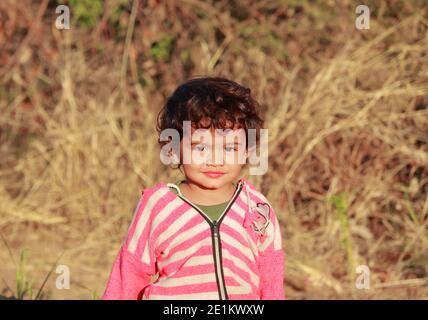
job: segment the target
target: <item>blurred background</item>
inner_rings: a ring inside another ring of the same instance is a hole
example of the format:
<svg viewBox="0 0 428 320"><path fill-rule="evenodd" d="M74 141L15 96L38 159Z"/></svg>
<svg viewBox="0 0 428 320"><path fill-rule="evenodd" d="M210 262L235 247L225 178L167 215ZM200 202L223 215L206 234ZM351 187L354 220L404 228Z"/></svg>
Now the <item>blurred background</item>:
<svg viewBox="0 0 428 320"><path fill-rule="evenodd" d="M281 223L285 254L285 289L287 299L428 299L428 0L333 1L274 0L208 1L197 0L143 1L108 0L30 1L0 0L0 294L2 298L39 299L97 299L101 297L114 259L125 236L141 191L161 181L172 182L181 175L180 171L168 168L160 162L155 127L157 114L176 86L190 77L204 75L227 77L249 87L262 106L261 114L269 131L269 170L264 176L247 176L267 197L274 206ZM366 4L370 10L370 29L356 29L356 6ZM56 265L66 265L70 271L70 289L56 289ZM57 29L55 22L59 15L55 10L62 3L70 10L70 29ZM370 273L370 289L356 289L359 265L368 266Z"/></svg>

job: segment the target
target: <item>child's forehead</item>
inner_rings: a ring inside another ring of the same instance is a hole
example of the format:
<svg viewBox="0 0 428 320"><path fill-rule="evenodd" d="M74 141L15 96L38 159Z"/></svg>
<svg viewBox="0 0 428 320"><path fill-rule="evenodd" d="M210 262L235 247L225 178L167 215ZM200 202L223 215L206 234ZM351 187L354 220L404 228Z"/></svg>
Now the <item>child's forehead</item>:
<svg viewBox="0 0 428 320"><path fill-rule="evenodd" d="M216 128L212 127L208 128L196 128L192 126L191 130L191 134L192 138L197 138L201 136L208 135L209 135L213 138L216 137L221 138L225 138L235 136L245 136L245 131L244 129L239 127L240 126L236 126L233 128Z"/></svg>

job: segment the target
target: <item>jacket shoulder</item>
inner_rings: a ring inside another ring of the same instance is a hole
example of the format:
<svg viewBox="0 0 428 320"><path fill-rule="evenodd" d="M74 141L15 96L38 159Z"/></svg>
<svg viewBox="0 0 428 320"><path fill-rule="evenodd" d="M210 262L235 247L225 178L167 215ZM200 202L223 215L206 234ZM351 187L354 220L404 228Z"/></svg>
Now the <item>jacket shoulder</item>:
<svg viewBox="0 0 428 320"><path fill-rule="evenodd" d="M150 196L158 192L164 191L164 193L167 189L168 191L166 183L162 182L159 182L150 186L144 187L140 189L140 194L145 197Z"/></svg>
<svg viewBox="0 0 428 320"><path fill-rule="evenodd" d="M168 195L169 189L165 183L159 181L159 183L146 187L140 189L140 198L137 210L143 211L142 210L144 207L146 211L150 211L149 216L154 217L156 210L152 210L156 207L162 206L170 198Z"/></svg>

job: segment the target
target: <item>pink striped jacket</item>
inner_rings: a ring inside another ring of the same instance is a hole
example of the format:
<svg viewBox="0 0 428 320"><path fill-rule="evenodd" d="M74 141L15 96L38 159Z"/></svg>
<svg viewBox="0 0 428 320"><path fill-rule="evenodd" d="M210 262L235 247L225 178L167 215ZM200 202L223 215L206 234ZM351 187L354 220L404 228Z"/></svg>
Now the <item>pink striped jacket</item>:
<svg viewBox="0 0 428 320"><path fill-rule="evenodd" d="M236 299L261 300L285 300L283 283L284 267L284 253L282 249L282 239L278 219L270 203L250 182L242 178L228 206L217 221L213 221L186 198L171 191L169 187L179 188L175 184L161 182L154 186L143 191L127 234L113 265L102 299L142 299L146 300L165 299L177 300L182 299L215 300ZM150 278L159 271L157 282L151 283Z"/></svg>

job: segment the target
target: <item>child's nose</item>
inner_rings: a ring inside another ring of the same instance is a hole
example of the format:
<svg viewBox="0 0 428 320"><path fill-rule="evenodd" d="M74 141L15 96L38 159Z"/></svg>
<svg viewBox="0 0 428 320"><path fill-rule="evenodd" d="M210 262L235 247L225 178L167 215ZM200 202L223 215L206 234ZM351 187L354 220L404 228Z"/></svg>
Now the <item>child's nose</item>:
<svg viewBox="0 0 428 320"><path fill-rule="evenodd" d="M218 147L220 148L214 149L216 148L212 148L212 150L210 150L210 154L208 155L206 163L212 165L223 165L224 163L224 154L222 148ZM215 152L216 150L217 154Z"/></svg>

